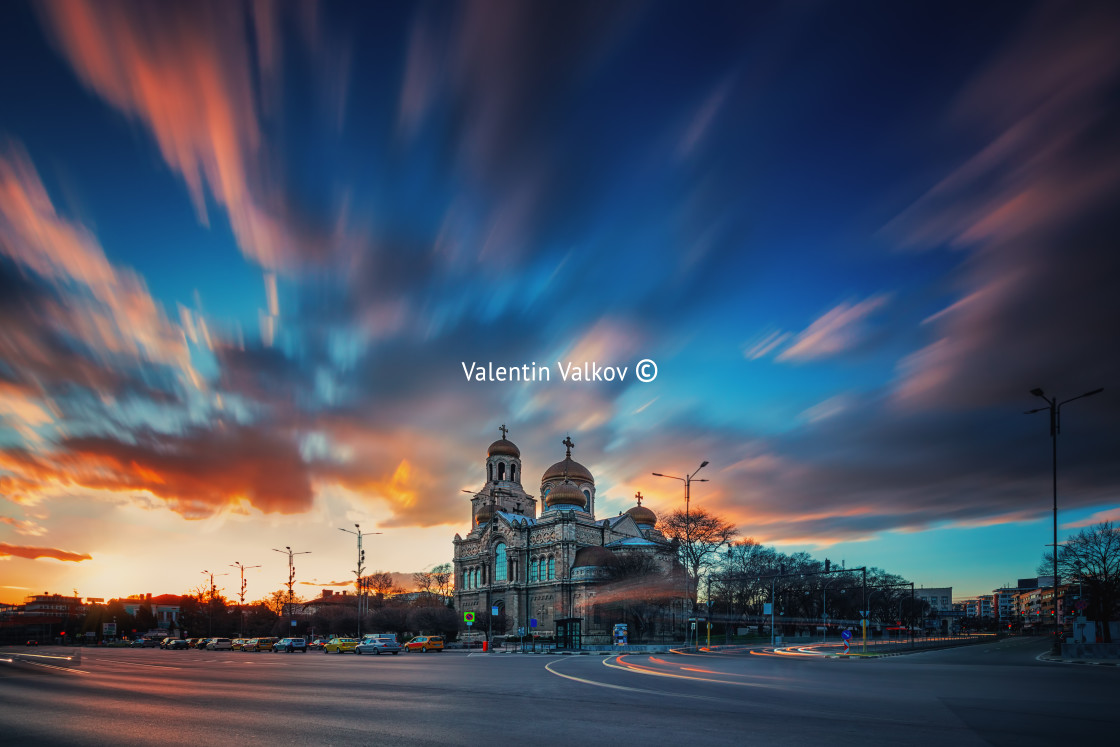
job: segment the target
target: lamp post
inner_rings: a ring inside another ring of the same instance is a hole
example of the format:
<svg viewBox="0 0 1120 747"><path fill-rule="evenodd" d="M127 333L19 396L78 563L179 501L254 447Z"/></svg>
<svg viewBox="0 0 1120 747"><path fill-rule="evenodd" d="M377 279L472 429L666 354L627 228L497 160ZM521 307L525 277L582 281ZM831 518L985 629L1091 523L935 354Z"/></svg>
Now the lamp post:
<svg viewBox="0 0 1120 747"><path fill-rule="evenodd" d="M215 593L214 579L215 575L221 576L229 574L223 573L216 574L207 570L201 572L205 575L209 575L210 583L210 588L208 608L208 622L209 636L212 637L213 631L212 623L213 621L213 601Z"/></svg>
<svg viewBox="0 0 1120 747"><path fill-rule="evenodd" d="M358 610L357 637L361 639L361 625L362 621L364 597L364 585L363 578L365 553L362 547L362 541L364 536L375 535L379 535L383 532L369 532L363 533L360 529L360 525L355 522L354 526L357 531L341 528L339 530L357 536L357 550L356 583L358 594Z"/></svg>
<svg viewBox="0 0 1120 747"><path fill-rule="evenodd" d="M240 576L239 611L239 637L244 639L244 613L243 608L246 589L246 582L244 576L244 572L246 568L260 568L260 565L252 566L245 566L237 561L230 566L240 568Z"/></svg>
<svg viewBox="0 0 1120 747"><path fill-rule="evenodd" d="M658 473L651 473L656 476L679 480L683 482L685 486L686 512L685 539L686 553L691 553L691 531L690 508L690 486L692 481L703 482L709 481L703 478L699 479L695 479L695 475L702 469L710 463L704 460L694 472L689 475L682 477ZM691 589L686 588L686 596L691 600L692 598ZM687 586L689 583L688 570L686 566L686 572L685 577ZM686 637L687 635L687 625L686 627Z"/></svg>
<svg viewBox="0 0 1120 747"><path fill-rule="evenodd" d="M1042 398L1048 406L1026 411L1025 415L1049 410L1050 420L1050 433L1052 440L1052 474L1053 496L1053 602L1054 606L1052 652L1060 655L1059 626L1057 614L1058 573L1057 504L1057 438L1060 433L1060 412L1063 405L1076 400L1101 393L1104 388L1099 388L1060 402L1056 396L1048 398L1040 387L1031 390L1030 394Z"/></svg>
<svg viewBox="0 0 1120 747"><path fill-rule="evenodd" d="M288 588L288 598L289 634L292 626L293 618L291 606L293 597L293 588L295 576L294 561L294 556L300 554L310 554L311 551L294 552L289 546L285 546L285 550L281 550L273 548L273 551L288 555L289 572L289 576L287 584Z"/></svg>

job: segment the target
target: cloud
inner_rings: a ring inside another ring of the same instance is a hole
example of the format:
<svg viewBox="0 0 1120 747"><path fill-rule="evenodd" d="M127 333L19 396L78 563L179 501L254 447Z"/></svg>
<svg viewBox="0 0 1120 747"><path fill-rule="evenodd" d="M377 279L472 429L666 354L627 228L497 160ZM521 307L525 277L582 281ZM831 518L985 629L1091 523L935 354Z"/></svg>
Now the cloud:
<svg viewBox="0 0 1120 747"><path fill-rule="evenodd" d="M180 435L141 430L130 433L128 442L107 435L64 438L55 451L35 456L12 449L0 451L0 467L14 474L23 487L39 493L59 484L76 487L125 493L150 493L187 518L205 518L243 500L262 512L288 514L308 511L312 501L310 478L293 439L267 429L217 421L212 427L191 427Z"/></svg>
<svg viewBox="0 0 1120 747"><path fill-rule="evenodd" d="M1095 512L1084 519L1074 522L1062 524L1062 528L1080 528L1093 526L1100 523L1107 522L1120 523L1120 508L1111 508Z"/></svg>
<svg viewBox="0 0 1120 747"><path fill-rule="evenodd" d="M68 317L69 331L93 349L108 355L126 355L151 362L176 366L188 376L192 374L187 346L182 331L168 320L152 298L142 280L133 272L115 267L108 259L94 236L86 228L59 215L27 154L20 145L9 142L0 152L0 253L60 289L75 284L89 295L80 305L81 313Z"/></svg>
<svg viewBox="0 0 1120 747"><path fill-rule="evenodd" d="M41 536L47 532L43 527L30 521L15 519L14 517L0 516L0 523L5 523L14 528L17 533L29 536Z"/></svg>
<svg viewBox="0 0 1120 747"><path fill-rule="evenodd" d="M1120 302L1114 288L1120 267L1113 240L1118 226L1113 204L1120 185L1120 110L1113 92L1120 81L1120 61L1113 51L1120 43L1120 18L1100 5L1071 9L1041 5L989 64L966 85L946 118L946 126L981 143L978 149L886 226L883 234L905 249L933 249L948 244L968 252L956 280L957 299L926 321L933 341L900 362L896 401L905 407L974 407L1021 400L1036 385L1077 393L1115 380L1120 371L1120 352L1100 342L1100 331L1120 326ZM1094 401L1092 408L1120 412L1114 401Z"/></svg>
<svg viewBox="0 0 1120 747"><path fill-rule="evenodd" d="M777 361L803 361L835 356L848 351L864 340L866 333L866 323L869 317L886 305L888 298L884 295L877 295L856 303L844 302L833 308L811 323L809 327L797 335L791 344L775 357Z"/></svg>
<svg viewBox="0 0 1120 747"><path fill-rule="evenodd" d="M319 257L342 240L335 232L338 215L311 217L284 188L283 163L258 113L273 113L281 107L279 85L283 56L283 31L286 20L299 27L311 55L310 71L322 82L318 89L333 92L336 107L341 107L339 81L345 81L345 46L316 37L323 29L310 5L300 7L266 2L247 3L229 2L174 3L154 7L140 3L76 1L62 4L48 3L39 6L43 22L81 81L122 113L142 123L151 132L166 163L184 180L199 218L207 223L207 193L226 210L242 253L270 269L297 267L302 261Z"/></svg>
<svg viewBox="0 0 1120 747"><path fill-rule="evenodd" d="M55 548L20 546L11 545L6 543L0 543L0 557L10 556L29 559L50 558L63 561L78 562L91 559L91 555L84 553L77 553L60 550Z"/></svg>

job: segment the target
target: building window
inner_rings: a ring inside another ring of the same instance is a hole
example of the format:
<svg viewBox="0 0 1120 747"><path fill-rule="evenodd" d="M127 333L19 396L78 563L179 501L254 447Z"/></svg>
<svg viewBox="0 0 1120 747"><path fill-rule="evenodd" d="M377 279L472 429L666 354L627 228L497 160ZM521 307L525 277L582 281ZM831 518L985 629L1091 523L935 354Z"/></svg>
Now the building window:
<svg viewBox="0 0 1120 747"><path fill-rule="evenodd" d="M554 557L549 556L548 561L548 579L555 579L555 562Z"/></svg>
<svg viewBox="0 0 1120 747"><path fill-rule="evenodd" d="M498 480L505 480L505 464L500 462L499 461L498 468Z"/></svg>
<svg viewBox="0 0 1120 747"><path fill-rule="evenodd" d="M516 481L516 465L512 464L510 466L510 481Z"/></svg>
<svg viewBox="0 0 1120 747"><path fill-rule="evenodd" d="M488 481L493 481L493 464L491 463L487 465L488 471Z"/></svg>
<svg viewBox="0 0 1120 747"><path fill-rule="evenodd" d="M538 564L539 580L547 580L546 571L545 560L542 556L542 558L538 560Z"/></svg>
<svg viewBox="0 0 1120 747"><path fill-rule="evenodd" d="M497 582L507 581L507 562L506 547L504 543L499 543L495 549L495 562L494 577ZM501 474L501 467L498 472Z"/></svg>
<svg viewBox="0 0 1120 747"><path fill-rule="evenodd" d="M538 580L537 575L537 565L534 561L530 561L529 566L529 581L534 582Z"/></svg>

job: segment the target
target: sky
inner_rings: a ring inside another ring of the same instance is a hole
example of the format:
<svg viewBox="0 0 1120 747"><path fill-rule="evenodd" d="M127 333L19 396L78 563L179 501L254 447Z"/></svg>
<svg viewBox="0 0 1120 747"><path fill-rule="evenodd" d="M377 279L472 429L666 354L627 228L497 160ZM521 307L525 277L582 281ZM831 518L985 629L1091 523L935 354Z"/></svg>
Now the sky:
<svg viewBox="0 0 1120 747"><path fill-rule="evenodd" d="M572 436L574 457L595 474L599 517L630 508L638 490L659 515L684 506L683 483L650 474L686 475L708 460L690 500L735 522L743 538L856 566L874 566L968 597L1034 574L1052 532L1051 438L1034 387L1064 400L1103 386L1104 393L1063 407L1059 452L1060 535L1120 515L1120 253L1115 248L1120 219L1120 9L1109 3L644 3L638 2L162 3L74 0L0 6L0 602L49 591L95 597L188 592L210 583L235 596L243 563L249 600L284 584L290 547L302 596L352 582L357 539L338 531L361 525L369 569L414 572L451 560L453 536L470 530L469 495L484 484L486 449L503 423L520 449L529 494ZM466 370L543 365L548 381L476 381ZM560 371L586 363L626 370L612 381L565 380Z"/></svg>

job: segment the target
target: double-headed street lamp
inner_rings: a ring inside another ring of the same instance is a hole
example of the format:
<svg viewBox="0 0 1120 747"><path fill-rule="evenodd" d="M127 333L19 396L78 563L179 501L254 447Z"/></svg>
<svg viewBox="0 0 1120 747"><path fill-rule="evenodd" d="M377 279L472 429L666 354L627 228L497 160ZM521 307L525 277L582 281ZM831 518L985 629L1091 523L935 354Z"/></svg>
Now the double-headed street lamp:
<svg viewBox="0 0 1120 747"><path fill-rule="evenodd" d="M244 575L245 568L260 568L260 565L252 566L245 566L236 560L230 567L238 567L240 571L239 612L239 637L244 638L244 612L243 608L246 589L246 583Z"/></svg>
<svg viewBox="0 0 1120 747"><path fill-rule="evenodd" d="M289 572L289 576L287 584L288 590L289 634L292 621L294 623L294 617L292 611L293 588L295 577L294 560L294 556L300 554L310 554L311 551L294 552L289 546L285 546L285 550L281 550L273 548L273 551L288 555Z"/></svg>
<svg viewBox="0 0 1120 747"><path fill-rule="evenodd" d="M1050 418L1050 432L1052 440L1053 502L1053 589L1052 602L1054 606L1053 613L1053 631L1052 652L1060 655L1059 628L1057 609L1059 579L1058 574L1057 503L1057 437L1060 433L1060 412L1063 405L1076 400L1102 393L1103 387L1060 402L1056 396L1048 398L1040 387L1031 390L1030 394L1042 398L1048 406L1026 411L1025 415L1049 410Z"/></svg>
<svg viewBox="0 0 1120 747"><path fill-rule="evenodd" d="M362 621L364 596L364 582L363 575L365 568L364 564L365 554L362 545L363 536L379 535L383 532L361 532L359 524L355 523L354 526L357 531L341 528L339 530L357 536L357 550L356 583L358 594L358 610L357 637L361 640L361 625Z"/></svg>
<svg viewBox="0 0 1120 747"><path fill-rule="evenodd" d="M684 477L652 472L653 475L682 481L685 486L686 512L685 539L686 553L692 553L691 542L690 496L690 486L692 481L704 482L708 479L695 479L695 475L709 463L705 459L693 473ZM685 571L686 587L689 586L689 572L686 564ZM690 588L686 588L686 597L692 602L692 593ZM687 619L686 620L686 643L688 634Z"/></svg>
<svg viewBox="0 0 1120 747"><path fill-rule="evenodd" d="M208 610L208 616L209 636L212 636L213 630L212 624L213 612L213 601L215 593L214 579L215 575L219 576L228 575L227 573L220 573L216 574L207 570L203 570L202 573L209 576L210 582L210 588Z"/></svg>

